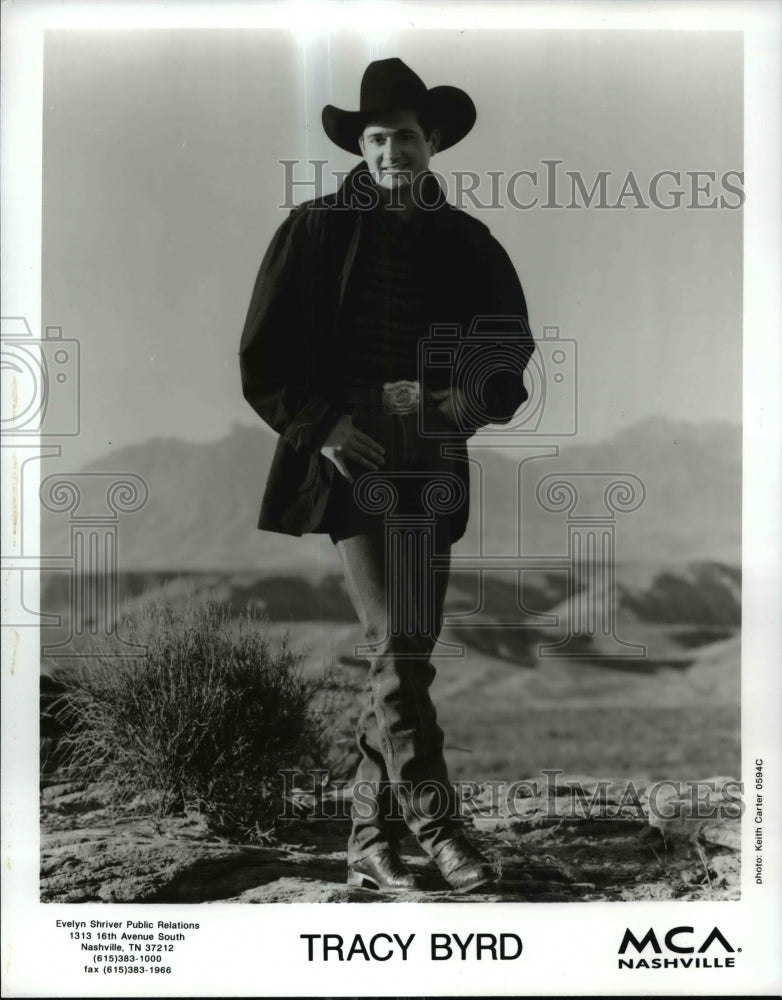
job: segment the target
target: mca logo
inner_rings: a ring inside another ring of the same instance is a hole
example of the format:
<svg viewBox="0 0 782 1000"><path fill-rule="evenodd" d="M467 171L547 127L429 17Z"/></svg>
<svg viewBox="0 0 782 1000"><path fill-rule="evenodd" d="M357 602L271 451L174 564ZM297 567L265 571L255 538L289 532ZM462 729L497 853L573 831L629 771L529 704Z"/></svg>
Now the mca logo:
<svg viewBox="0 0 782 1000"><path fill-rule="evenodd" d="M735 963L734 953L740 952L742 948L735 948L716 925L704 938L695 937L695 929L690 926L676 926L665 932L660 945L660 938L652 927L643 936L638 937L627 927L617 954L628 957L618 959L618 968L623 969L686 968L733 968ZM632 948L638 956L647 951L656 957L635 957L628 951ZM719 954L707 955L711 948L718 948Z"/></svg>

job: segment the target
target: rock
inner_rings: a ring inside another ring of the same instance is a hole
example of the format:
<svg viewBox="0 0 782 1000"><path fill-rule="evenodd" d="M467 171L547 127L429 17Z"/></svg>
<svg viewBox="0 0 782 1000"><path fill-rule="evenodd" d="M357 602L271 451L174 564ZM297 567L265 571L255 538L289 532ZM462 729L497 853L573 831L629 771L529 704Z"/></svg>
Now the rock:
<svg viewBox="0 0 782 1000"><path fill-rule="evenodd" d="M672 784L659 786L647 804L649 825L662 831L666 838L673 840L687 840L693 843L700 839L709 841L738 849L740 817L735 795L739 786L738 780L721 776L701 781L681 784L679 789Z"/></svg>

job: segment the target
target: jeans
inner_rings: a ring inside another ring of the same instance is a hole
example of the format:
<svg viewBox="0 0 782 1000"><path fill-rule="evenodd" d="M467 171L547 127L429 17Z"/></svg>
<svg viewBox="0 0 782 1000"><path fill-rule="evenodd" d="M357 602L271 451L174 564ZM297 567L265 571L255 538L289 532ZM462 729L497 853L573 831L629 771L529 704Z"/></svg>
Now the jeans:
<svg viewBox="0 0 782 1000"><path fill-rule="evenodd" d="M447 516L431 513L424 500L427 488L452 475L452 461L440 455L439 444L420 440L415 433L416 417L357 413L354 422L386 447L386 465L364 481L389 482L399 497L392 511L369 513L360 502L361 481L356 479L351 515L346 518L348 529L336 540L344 565L347 588L365 634L370 664L367 681L368 698L357 725L357 742L361 755L355 781L348 858L350 864L399 839L400 817L429 856L434 856L443 841L451 837L456 823L456 804L443 753L443 736L429 692L436 673L430 658L440 631L449 571L450 541ZM437 556L437 567L432 566L431 555Z"/></svg>

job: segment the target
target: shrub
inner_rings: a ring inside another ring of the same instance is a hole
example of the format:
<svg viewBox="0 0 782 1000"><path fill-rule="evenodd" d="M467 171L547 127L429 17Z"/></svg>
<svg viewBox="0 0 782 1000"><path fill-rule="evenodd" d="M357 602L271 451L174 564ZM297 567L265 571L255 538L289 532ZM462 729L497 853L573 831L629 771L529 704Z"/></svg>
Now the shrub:
<svg viewBox="0 0 782 1000"><path fill-rule="evenodd" d="M328 716L323 710L323 683L305 681L300 674L299 659L285 640L273 648L265 635L262 620L250 613L233 622L228 611L214 602L190 600L176 611L158 600L144 605L138 614L122 622L121 635L148 648L145 658L93 657L57 673L65 688L59 715L65 729L62 745L68 777L102 781L110 786L117 802L141 797L161 815L197 807L213 829L263 838L275 825L283 807L280 769L322 767Z"/></svg>

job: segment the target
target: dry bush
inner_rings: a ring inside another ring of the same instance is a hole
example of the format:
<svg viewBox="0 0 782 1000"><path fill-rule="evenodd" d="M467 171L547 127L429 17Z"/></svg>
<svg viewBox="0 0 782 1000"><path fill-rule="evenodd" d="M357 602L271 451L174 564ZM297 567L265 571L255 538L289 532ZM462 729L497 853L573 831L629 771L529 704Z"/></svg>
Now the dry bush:
<svg viewBox="0 0 782 1000"><path fill-rule="evenodd" d="M96 656L57 672L64 689L57 715L66 732L59 743L69 778L100 781L110 786L117 801L142 800L160 815L197 808L213 829L262 839L275 828L283 808L280 770L323 767L328 757L327 731L330 724L328 682L308 682L301 677L298 658L285 640L273 648L264 633L263 621L250 612L233 622L227 609L213 602L190 599L178 610L154 600L123 621L120 634L148 648L145 658Z"/></svg>

